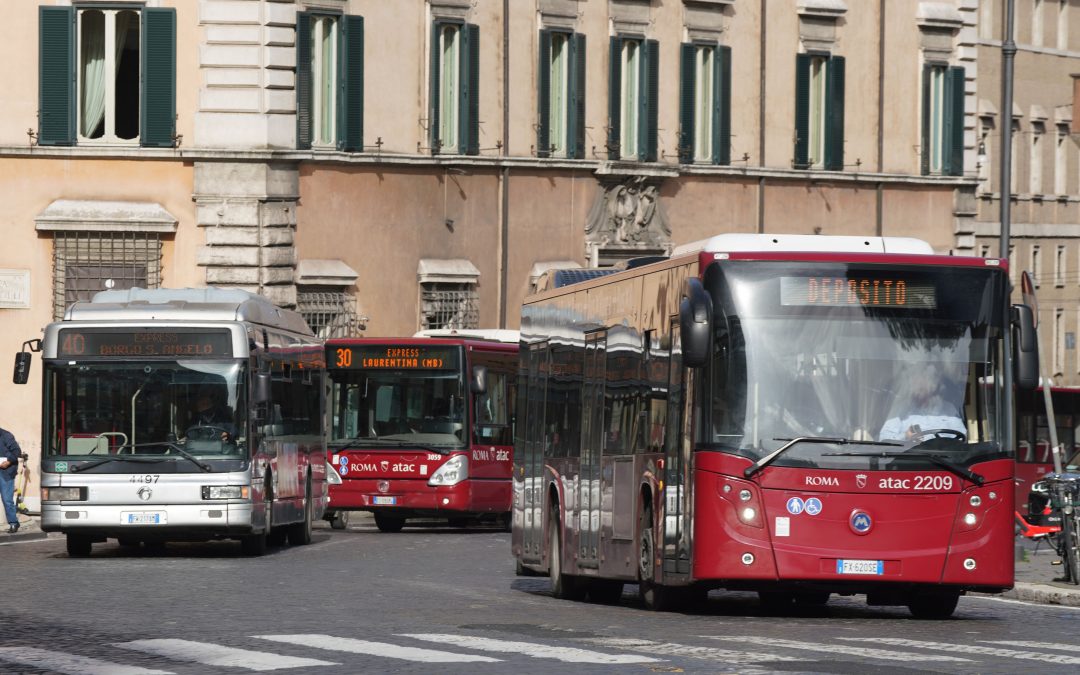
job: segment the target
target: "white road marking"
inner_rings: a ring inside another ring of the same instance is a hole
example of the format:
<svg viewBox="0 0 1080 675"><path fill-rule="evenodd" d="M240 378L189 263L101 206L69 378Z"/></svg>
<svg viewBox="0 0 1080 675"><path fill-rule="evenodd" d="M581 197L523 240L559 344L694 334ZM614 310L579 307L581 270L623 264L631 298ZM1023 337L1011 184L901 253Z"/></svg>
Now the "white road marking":
<svg viewBox="0 0 1080 675"><path fill-rule="evenodd" d="M255 635L254 638L315 648L413 661L437 663L482 662L500 662L500 659L484 656L464 654L422 648L408 647L380 642L375 642L317 634L296 634L292 635Z"/></svg>
<svg viewBox="0 0 1080 675"><path fill-rule="evenodd" d="M1080 611L1080 606L1039 603L1031 601L1025 601L1007 598L978 596L965 596L965 602L975 601L980 600L1020 605L1041 610L1058 609L1076 611Z"/></svg>
<svg viewBox="0 0 1080 675"><path fill-rule="evenodd" d="M803 659L761 652L737 651L711 647L656 642L648 640L628 638L585 638L580 641L599 646L617 649L625 649L659 655L696 658L742 664L759 662L796 661L806 661Z"/></svg>
<svg viewBox="0 0 1080 675"><path fill-rule="evenodd" d="M757 636L701 636L718 640L725 640L776 647L814 651L877 659L901 661L935 661L970 662L970 659L932 654L925 654L830 644L826 644Z"/></svg>
<svg viewBox="0 0 1080 675"><path fill-rule="evenodd" d="M968 644L955 644L912 640L901 638L862 638L840 637L841 640L855 641L913 647L958 653L1013 658L1059 664L1080 665L1080 657L1021 651Z"/></svg>
<svg viewBox="0 0 1080 675"><path fill-rule="evenodd" d="M339 665L335 663L313 659L288 656L223 646L209 643L178 639L147 639L121 643L113 643L115 647L152 654L172 659L215 666L243 668L256 671L265 671L290 668Z"/></svg>
<svg viewBox="0 0 1080 675"><path fill-rule="evenodd" d="M450 645L483 651L520 654L536 658L547 658L570 663L613 664L623 664L657 662L658 659L628 654L609 654L562 646L551 646L519 641L511 641L469 636L442 634L401 634L401 636L446 645Z"/></svg>
<svg viewBox="0 0 1080 675"><path fill-rule="evenodd" d="M1061 643L1054 643L1031 641L992 641L982 640L981 642L988 644L993 644L1017 647L1023 647L1035 649L1045 649L1071 652L1076 653L1080 648L1076 645L1072 645Z"/></svg>
<svg viewBox="0 0 1080 675"><path fill-rule="evenodd" d="M75 675L172 675L169 671L155 670L125 665L98 659L66 653L27 647L0 647L0 661L17 664L43 670Z"/></svg>

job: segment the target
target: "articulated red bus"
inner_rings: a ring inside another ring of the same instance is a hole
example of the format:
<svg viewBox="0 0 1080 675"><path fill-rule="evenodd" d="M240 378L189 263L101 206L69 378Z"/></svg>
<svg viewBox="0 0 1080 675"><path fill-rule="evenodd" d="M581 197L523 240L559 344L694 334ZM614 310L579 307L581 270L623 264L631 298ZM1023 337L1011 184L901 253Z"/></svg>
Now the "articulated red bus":
<svg viewBox="0 0 1080 675"><path fill-rule="evenodd" d="M906 605L919 617L949 617L964 591L1000 592L1013 586L1013 449L1006 440L1013 406L1002 376L1010 367L1020 390L1036 385L1037 358L1030 307L1010 304L1005 260L935 255L927 243L912 239L734 234L713 237L702 251L527 297L522 311L512 547L520 572L549 573L555 596L609 601L621 597L623 583L638 583L643 604L652 609L671 608L712 588L752 590L768 605L823 604L834 594L865 594L872 605ZM1004 350L1004 331L1012 331L1014 349Z"/></svg>
<svg viewBox="0 0 1080 675"><path fill-rule="evenodd" d="M1041 523L1045 505L1048 500L1045 490L1039 490L1039 483L1044 475L1054 471L1044 391L1040 388L1029 392L1020 392L1016 397L1016 435L1017 441L1016 474L1016 509L1034 523ZM1066 471L1076 471L1080 460L1080 387L1051 387L1051 393L1055 416L1058 442L1062 447L1062 464ZM1042 494L1035 497L1036 513L1030 513L1033 488Z"/></svg>
<svg viewBox="0 0 1080 675"><path fill-rule="evenodd" d="M398 532L409 518L447 517L452 525L462 526L479 520L497 520L509 527L515 382L518 345L516 331L477 331L441 337L333 339L326 342L327 368L331 387L329 408L331 430L328 446L331 457L330 503L327 518L336 529L345 528L349 511L371 511L381 532Z"/></svg>

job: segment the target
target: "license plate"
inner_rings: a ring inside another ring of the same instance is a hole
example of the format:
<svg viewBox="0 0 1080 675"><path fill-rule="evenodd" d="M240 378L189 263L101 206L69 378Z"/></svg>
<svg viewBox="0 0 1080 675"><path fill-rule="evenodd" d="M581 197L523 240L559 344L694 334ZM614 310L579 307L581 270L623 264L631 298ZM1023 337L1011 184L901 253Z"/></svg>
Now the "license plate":
<svg viewBox="0 0 1080 675"><path fill-rule="evenodd" d="M130 525L159 525L166 524L167 521L165 512L125 512L121 514L121 524Z"/></svg>
<svg viewBox="0 0 1080 675"><path fill-rule="evenodd" d="M373 496L373 505L396 505L396 497L392 496Z"/></svg>
<svg viewBox="0 0 1080 675"><path fill-rule="evenodd" d="M837 559L837 574L844 574L882 575L884 571L883 561L877 560L851 560Z"/></svg>

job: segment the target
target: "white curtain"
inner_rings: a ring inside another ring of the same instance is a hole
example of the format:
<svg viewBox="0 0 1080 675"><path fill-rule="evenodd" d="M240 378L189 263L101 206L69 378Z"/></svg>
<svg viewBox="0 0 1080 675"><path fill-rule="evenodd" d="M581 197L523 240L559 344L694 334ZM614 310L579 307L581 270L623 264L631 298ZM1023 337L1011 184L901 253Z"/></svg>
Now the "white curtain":
<svg viewBox="0 0 1080 675"><path fill-rule="evenodd" d="M102 11L84 11L81 16L81 53L80 57L82 65L82 108L80 134L84 137L97 137L102 134L96 132L103 120L105 111L105 17Z"/></svg>

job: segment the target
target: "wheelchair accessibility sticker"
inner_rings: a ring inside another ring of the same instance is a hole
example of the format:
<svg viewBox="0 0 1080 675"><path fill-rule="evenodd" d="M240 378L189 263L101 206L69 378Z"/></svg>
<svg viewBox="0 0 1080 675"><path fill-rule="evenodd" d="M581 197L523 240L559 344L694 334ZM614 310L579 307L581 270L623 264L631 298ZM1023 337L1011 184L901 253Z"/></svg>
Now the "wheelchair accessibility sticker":
<svg viewBox="0 0 1080 675"><path fill-rule="evenodd" d="M816 516L822 511L823 505L819 498L810 498L805 501L805 512L811 516Z"/></svg>

